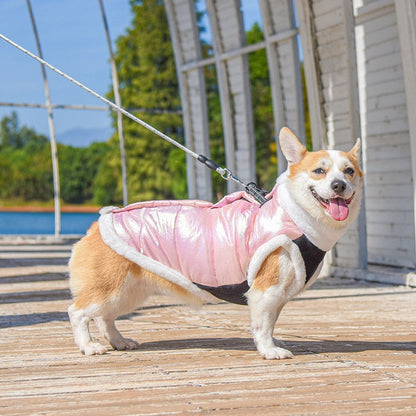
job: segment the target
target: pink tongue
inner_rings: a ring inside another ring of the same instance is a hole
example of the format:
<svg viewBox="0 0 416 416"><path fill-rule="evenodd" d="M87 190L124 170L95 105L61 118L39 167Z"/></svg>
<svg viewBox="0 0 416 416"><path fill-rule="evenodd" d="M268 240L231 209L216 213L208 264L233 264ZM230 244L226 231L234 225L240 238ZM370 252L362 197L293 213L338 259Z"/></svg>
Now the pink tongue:
<svg viewBox="0 0 416 416"><path fill-rule="evenodd" d="M331 216L337 221L341 221L345 220L348 216L349 212L349 209L344 199L340 198L334 198L329 200L329 210L328 210Z"/></svg>

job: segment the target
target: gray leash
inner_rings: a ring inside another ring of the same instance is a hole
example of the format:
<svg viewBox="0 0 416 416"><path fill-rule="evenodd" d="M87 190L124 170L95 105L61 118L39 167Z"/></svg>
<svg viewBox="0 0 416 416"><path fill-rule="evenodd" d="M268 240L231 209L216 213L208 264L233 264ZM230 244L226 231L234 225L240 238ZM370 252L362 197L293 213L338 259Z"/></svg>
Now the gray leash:
<svg viewBox="0 0 416 416"><path fill-rule="evenodd" d="M245 188L246 192L253 196L261 206L268 200L264 197L268 192L260 188L253 182L246 184L236 177L233 174L228 168L223 168L214 161L203 155L199 155L150 125L121 107L106 98L102 96L83 84L47 62L43 59L34 54L0 33L0 38L40 63L79 87L88 92L114 109L170 143L179 148L212 170L216 171L225 180L232 180Z"/></svg>

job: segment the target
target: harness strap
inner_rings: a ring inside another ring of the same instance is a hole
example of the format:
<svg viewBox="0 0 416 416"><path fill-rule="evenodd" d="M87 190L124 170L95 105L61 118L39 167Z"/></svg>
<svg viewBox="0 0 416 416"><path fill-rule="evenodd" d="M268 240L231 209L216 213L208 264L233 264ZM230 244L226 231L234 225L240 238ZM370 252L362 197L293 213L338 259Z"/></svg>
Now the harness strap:
<svg viewBox="0 0 416 416"><path fill-rule="evenodd" d="M319 265L322 261L326 253L326 252L316 247L304 234L296 239L292 240L299 248L302 257L304 261L306 272L305 284L309 281L316 271Z"/></svg>
<svg viewBox="0 0 416 416"><path fill-rule="evenodd" d="M207 286L200 284L195 284L201 289L207 291L216 297L231 303L243 305L247 305L247 299L244 295L250 288L246 280L239 284L221 285L223 286L213 287Z"/></svg>

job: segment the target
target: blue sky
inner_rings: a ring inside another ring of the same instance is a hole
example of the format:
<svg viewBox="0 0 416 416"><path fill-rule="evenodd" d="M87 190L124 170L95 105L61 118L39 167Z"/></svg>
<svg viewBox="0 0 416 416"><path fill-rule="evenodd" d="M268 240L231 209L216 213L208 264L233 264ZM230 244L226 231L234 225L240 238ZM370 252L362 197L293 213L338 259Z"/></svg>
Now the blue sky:
<svg viewBox="0 0 416 416"><path fill-rule="evenodd" d="M36 21L44 58L50 63L102 95L106 94L111 86L111 73L107 44L98 0L30 0ZM40 64L0 39L0 102L35 103L40 104L45 102ZM32 52L37 53L35 41L27 7L26 0L0 0L0 32L4 35ZM72 130L87 130L99 137L103 134L111 135L111 120L108 111L54 110L54 119L58 140L66 135ZM69 104L102 105L100 101L48 69L47 74L50 87L52 104ZM131 20L129 0L103 0L113 44L117 36L123 35ZM21 123L33 128L38 132L49 136L46 109L15 109ZM246 28L250 26L259 19L257 0L242 0ZM12 112L12 107L0 107L0 119Z"/></svg>

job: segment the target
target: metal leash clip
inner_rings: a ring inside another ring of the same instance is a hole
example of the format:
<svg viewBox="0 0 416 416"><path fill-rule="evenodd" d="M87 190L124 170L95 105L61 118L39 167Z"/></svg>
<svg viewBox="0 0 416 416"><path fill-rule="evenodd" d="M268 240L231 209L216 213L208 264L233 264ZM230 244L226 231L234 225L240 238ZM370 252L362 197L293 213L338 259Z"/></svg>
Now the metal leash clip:
<svg viewBox="0 0 416 416"><path fill-rule="evenodd" d="M203 155L198 155L197 159L202 163L212 170L216 171L224 180L232 180L240 185L245 189L247 193L254 197L254 198L261 206L269 200L264 197L269 193L267 191L257 186L257 184L253 182L246 184L240 180L240 179L233 175L232 171L227 168L224 168L220 166L215 162Z"/></svg>

